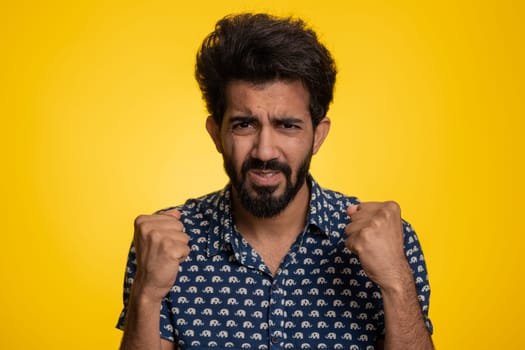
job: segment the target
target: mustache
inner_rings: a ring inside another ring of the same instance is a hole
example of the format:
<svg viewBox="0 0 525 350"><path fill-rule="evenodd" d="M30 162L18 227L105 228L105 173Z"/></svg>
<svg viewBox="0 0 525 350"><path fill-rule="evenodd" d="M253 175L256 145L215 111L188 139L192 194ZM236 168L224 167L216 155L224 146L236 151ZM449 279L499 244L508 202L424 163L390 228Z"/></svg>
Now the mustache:
<svg viewBox="0 0 525 350"><path fill-rule="evenodd" d="M291 174L291 168L287 164L274 159L267 161L263 161L259 159L254 158L250 158L243 162L242 169L241 169L243 176L246 175L247 171L252 169L257 170L271 170L280 171L284 173L288 178Z"/></svg>

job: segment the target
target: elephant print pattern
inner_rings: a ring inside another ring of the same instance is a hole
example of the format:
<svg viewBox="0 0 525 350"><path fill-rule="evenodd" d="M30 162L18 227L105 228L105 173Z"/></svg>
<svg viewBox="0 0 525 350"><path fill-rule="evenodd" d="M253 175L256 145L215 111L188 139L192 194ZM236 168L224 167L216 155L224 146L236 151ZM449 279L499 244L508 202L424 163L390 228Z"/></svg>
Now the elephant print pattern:
<svg viewBox="0 0 525 350"><path fill-rule="evenodd" d="M182 264L175 283L161 304L160 337L177 343L180 349L315 349L374 349L375 341L384 334L384 317L381 292L378 286L366 276L356 255L350 252L344 245L344 229L350 220L345 213L347 206L359 203L357 199L321 187L309 176L311 192L310 207L305 231L299 235L274 278L260 257L235 229L230 209L231 187L227 186L222 190L197 199L191 199L179 208L186 233L190 235L191 253ZM412 269L422 311L430 333L433 328L428 315L430 290L424 257L415 232L408 223L403 222L406 258ZM124 284L124 307L116 327L123 328L128 300L136 269L135 252L132 246L128 258Z"/></svg>

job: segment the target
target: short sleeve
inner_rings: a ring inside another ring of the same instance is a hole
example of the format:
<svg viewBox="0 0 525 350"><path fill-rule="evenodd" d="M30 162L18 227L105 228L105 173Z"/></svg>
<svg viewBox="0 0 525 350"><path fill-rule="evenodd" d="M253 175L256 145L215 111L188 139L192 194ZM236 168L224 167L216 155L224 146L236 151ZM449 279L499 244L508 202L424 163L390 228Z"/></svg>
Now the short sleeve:
<svg viewBox="0 0 525 350"><path fill-rule="evenodd" d="M414 230L410 224L404 221L403 222L404 236L405 254L413 273L418 298L427 328L432 335L433 331L433 326L429 316L430 288L428 273L424 256L419 240Z"/></svg>
<svg viewBox="0 0 525 350"><path fill-rule="evenodd" d="M120 314L116 327L123 331L127 312L130 294L136 271L136 255L134 246L132 245L129 251L126 266L123 290L123 308ZM160 337L167 340L175 341L173 322L173 318L170 311L169 302L168 298L164 298L160 306L161 311L160 316Z"/></svg>

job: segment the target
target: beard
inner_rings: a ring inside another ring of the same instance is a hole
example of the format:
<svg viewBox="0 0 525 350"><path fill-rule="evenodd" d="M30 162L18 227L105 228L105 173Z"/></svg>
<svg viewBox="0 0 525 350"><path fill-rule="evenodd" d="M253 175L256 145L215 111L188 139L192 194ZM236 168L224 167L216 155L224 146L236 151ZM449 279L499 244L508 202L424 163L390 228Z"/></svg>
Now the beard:
<svg viewBox="0 0 525 350"><path fill-rule="evenodd" d="M243 162L241 169L240 179L235 169L232 159L224 156L224 168L231 181L232 185L238 193L238 198L242 206L253 215L260 218L267 218L274 217L281 213L295 197L305 182L307 177L312 156L312 151L311 149L296 171L295 181L292 181L292 170L288 164L274 160L264 162L258 159L250 158ZM272 170L279 171L285 175L286 182L284 192L278 196L274 196L274 192L277 190L278 186L251 186L254 194L250 193L246 179L247 172L252 169L257 170Z"/></svg>

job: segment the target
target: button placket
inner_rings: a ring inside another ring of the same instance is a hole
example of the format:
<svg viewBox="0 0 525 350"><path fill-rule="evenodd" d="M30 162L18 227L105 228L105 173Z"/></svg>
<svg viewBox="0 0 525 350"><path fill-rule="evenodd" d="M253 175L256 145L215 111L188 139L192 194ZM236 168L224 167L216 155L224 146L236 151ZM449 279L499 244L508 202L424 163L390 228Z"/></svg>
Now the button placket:
<svg viewBox="0 0 525 350"><path fill-rule="evenodd" d="M270 346L272 348L279 348L283 338L283 331L285 319L286 318L285 311L283 307L283 300L284 291L280 285L280 278L275 278L270 289L269 318L269 324Z"/></svg>

